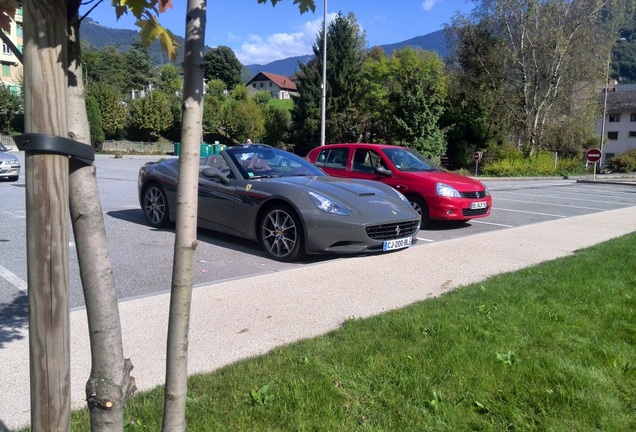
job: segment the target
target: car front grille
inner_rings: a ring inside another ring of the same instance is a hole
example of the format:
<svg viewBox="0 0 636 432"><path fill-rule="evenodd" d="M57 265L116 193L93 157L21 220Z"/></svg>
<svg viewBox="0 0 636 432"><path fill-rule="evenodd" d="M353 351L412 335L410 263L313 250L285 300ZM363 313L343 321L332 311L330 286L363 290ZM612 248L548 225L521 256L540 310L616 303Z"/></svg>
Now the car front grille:
<svg viewBox="0 0 636 432"><path fill-rule="evenodd" d="M419 221L415 220L403 222L370 226L366 227L366 232L369 237L375 240L380 240L382 241L408 237L413 235L417 230Z"/></svg>
<svg viewBox="0 0 636 432"><path fill-rule="evenodd" d="M461 197L466 198L474 199L478 199L483 198L487 196L485 190L481 190L483 191L467 192L460 192Z"/></svg>
<svg viewBox="0 0 636 432"><path fill-rule="evenodd" d="M463 216L477 216L486 214L488 211L488 207L484 208L471 210L466 208L462 209L462 212Z"/></svg>

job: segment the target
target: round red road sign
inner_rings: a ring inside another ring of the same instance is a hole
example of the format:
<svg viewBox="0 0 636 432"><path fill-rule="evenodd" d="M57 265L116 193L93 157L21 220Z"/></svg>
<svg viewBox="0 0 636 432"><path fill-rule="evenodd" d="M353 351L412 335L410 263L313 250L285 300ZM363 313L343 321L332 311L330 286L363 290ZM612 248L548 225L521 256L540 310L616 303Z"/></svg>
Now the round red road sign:
<svg viewBox="0 0 636 432"><path fill-rule="evenodd" d="M601 158L602 154L600 150L595 148L593 148L586 151L586 158L588 162L598 162Z"/></svg>
<svg viewBox="0 0 636 432"><path fill-rule="evenodd" d="M476 151L478 152L474 152L473 157L474 160L478 162L481 160L482 156L482 152Z"/></svg>

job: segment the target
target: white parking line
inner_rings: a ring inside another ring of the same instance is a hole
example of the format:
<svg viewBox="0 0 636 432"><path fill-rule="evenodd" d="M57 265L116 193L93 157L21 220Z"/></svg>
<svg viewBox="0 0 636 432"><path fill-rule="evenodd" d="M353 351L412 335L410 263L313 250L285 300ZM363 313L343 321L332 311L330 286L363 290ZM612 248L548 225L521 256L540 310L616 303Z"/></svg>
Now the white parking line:
<svg viewBox="0 0 636 432"><path fill-rule="evenodd" d="M591 199L589 194L580 198L576 198L568 193L567 196L544 195L538 194L531 194L527 193L515 192L514 195L521 195L534 197L559 199L566 200L581 201L598 203L617 204L615 200L610 201L606 200L596 199L597 198ZM636 199L633 195L626 198L633 198L629 200L628 199L627 203L632 202ZM501 193L507 193L511 194L511 192L506 191ZM500 198L496 198L503 200L506 198Z"/></svg>
<svg viewBox="0 0 636 432"><path fill-rule="evenodd" d="M497 226L501 227L510 228L514 227L514 226L503 224L501 224L489 222L477 220L472 220L470 221L471 225L473 223L489 225Z"/></svg>
<svg viewBox="0 0 636 432"><path fill-rule="evenodd" d="M5 215L12 218L19 219L25 219L26 217L26 211L2 211L1 210L0 215Z"/></svg>
<svg viewBox="0 0 636 432"><path fill-rule="evenodd" d="M552 214L536 212L518 210L502 208L497 207L496 210L499 211L507 211L521 213L532 214L544 216L548 216L562 218L567 218L568 216Z"/></svg>
<svg viewBox="0 0 636 432"><path fill-rule="evenodd" d="M6 280L15 287L26 294L27 292L27 282L23 280L11 272L7 269L0 265L0 276Z"/></svg>
<svg viewBox="0 0 636 432"><path fill-rule="evenodd" d="M537 204L547 206L551 206L562 207L582 209L588 210L603 211L608 210L603 208L587 207L570 205L562 204L551 203L531 201L519 200L501 198L497 198L498 201L509 201L522 203L527 204Z"/></svg>

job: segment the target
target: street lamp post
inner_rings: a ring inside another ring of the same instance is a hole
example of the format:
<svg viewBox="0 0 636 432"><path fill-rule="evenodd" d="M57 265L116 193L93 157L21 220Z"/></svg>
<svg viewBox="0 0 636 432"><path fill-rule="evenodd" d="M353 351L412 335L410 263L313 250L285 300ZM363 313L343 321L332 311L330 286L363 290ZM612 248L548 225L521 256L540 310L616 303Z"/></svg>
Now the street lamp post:
<svg viewBox="0 0 636 432"><path fill-rule="evenodd" d="M601 128L600 147L599 149L601 154L598 167L602 169L604 158L603 148L604 144L605 134L605 127L607 111L607 102L609 87L610 69L612 48L610 48L607 59L606 68L606 77L605 82L604 93L603 114L601 122ZM615 40L615 44L627 40L622 37Z"/></svg>
<svg viewBox="0 0 636 432"><path fill-rule="evenodd" d="M324 7L323 30L323 54L322 77L322 85L321 120L321 134L320 145L325 146L326 125L326 91L327 47L327 0L324 0Z"/></svg>
<svg viewBox="0 0 636 432"><path fill-rule="evenodd" d="M606 74L605 84L604 91L604 95L603 114L601 124L600 149L601 156L599 162L599 168L602 169L603 159L603 149L605 134L605 129L607 106L607 102L609 87L610 62L611 60L611 49L608 55Z"/></svg>

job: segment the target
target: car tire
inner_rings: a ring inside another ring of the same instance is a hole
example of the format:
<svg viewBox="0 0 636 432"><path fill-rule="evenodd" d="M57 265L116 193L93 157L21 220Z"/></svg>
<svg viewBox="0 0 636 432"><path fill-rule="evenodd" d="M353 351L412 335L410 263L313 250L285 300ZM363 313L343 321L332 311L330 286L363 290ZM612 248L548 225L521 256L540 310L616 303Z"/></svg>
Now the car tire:
<svg viewBox="0 0 636 432"><path fill-rule="evenodd" d="M267 209L260 220L260 243L268 255L275 260L283 262L291 262L300 258L304 255L303 238L303 231L301 222L295 211L288 206L283 204L279 204Z"/></svg>
<svg viewBox="0 0 636 432"><path fill-rule="evenodd" d="M159 228L167 227L170 223L169 214L169 208L167 196L163 188L158 183L152 183L144 188L142 197L142 208L145 216L148 222L152 227Z"/></svg>
<svg viewBox="0 0 636 432"><path fill-rule="evenodd" d="M430 220L429 212L428 207L426 203L423 199L418 196L409 196L408 198L410 203L412 207L421 217L421 221L420 228L423 228L429 224Z"/></svg>

